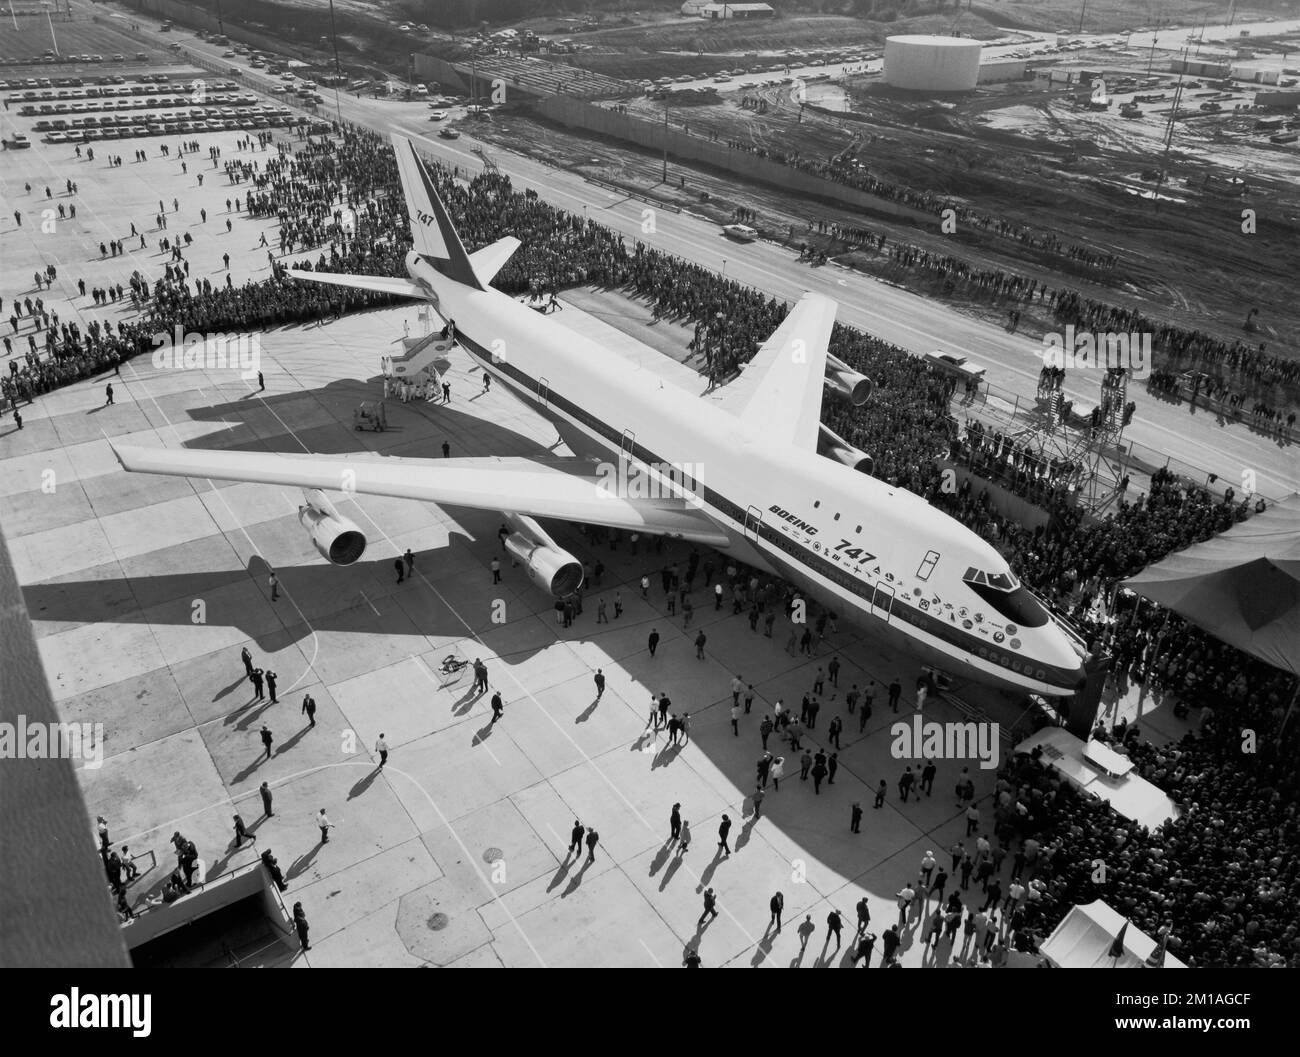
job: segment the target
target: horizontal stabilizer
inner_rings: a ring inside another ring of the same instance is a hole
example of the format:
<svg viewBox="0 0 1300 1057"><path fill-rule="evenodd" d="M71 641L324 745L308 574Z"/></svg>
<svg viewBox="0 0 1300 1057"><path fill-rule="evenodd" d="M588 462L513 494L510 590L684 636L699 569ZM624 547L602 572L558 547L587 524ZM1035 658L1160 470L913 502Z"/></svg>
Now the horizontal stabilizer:
<svg viewBox="0 0 1300 1057"><path fill-rule="evenodd" d="M389 277L306 271L295 269L288 269L287 274L293 278L327 284L374 291L415 298L428 299L430 294L424 287L407 279Z"/></svg>
<svg viewBox="0 0 1300 1057"><path fill-rule="evenodd" d="M488 285L521 245L520 240L512 236L507 236L471 254L469 259L475 273L484 287Z"/></svg>

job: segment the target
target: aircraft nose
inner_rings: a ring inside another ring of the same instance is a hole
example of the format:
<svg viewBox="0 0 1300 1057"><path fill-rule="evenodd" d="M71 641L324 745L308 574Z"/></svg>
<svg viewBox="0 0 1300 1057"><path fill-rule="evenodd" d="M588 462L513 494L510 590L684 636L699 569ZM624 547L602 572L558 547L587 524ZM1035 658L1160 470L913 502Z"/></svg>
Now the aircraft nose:
<svg viewBox="0 0 1300 1057"><path fill-rule="evenodd" d="M1082 689L1087 677L1083 647L1075 642L1065 630L1055 627L1045 650L1048 660L1058 674L1060 682L1075 690Z"/></svg>

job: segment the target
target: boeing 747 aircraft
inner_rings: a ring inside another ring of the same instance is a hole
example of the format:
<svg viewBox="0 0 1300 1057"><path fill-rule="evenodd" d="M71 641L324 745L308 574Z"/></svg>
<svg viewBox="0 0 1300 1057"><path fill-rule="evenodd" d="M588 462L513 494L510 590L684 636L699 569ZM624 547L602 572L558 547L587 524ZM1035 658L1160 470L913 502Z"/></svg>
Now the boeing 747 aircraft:
<svg viewBox="0 0 1300 1057"><path fill-rule="evenodd" d="M913 494L862 473L871 460L820 424L824 387L861 404L870 383L826 352L837 305L826 297L806 293L737 379L706 399L669 382L647 386L646 372L488 285L520 243L509 237L469 255L410 140L393 136L414 239L404 279L292 271L300 279L362 287L427 299L450 324L457 342L479 365L555 424L575 456L571 458L424 459L359 455L328 456L114 446L126 471L302 487L306 498L299 517L322 556L341 566L357 561L367 545L361 529L339 513L325 492L370 494L504 512L512 530L505 544L539 585L561 598L582 586L582 564L553 540L535 518L552 518L685 539L716 548L783 579L836 613L950 673L1046 695L1068 695L1082 687L1084 648L1017 579L999 553L983 539Z"/></svg>

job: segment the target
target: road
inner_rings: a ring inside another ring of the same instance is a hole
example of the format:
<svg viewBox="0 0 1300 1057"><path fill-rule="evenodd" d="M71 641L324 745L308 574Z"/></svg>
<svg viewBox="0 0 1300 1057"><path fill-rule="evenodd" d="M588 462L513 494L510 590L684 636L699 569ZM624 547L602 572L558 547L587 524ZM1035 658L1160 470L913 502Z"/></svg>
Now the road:
<svg viewBox="0 0 1300 1057"><path fill-rule="evenodd" d="M839 320L921 355L936 349L959 353L987 369L987 379L994 387L1032 398L1041 364L1042 341L1007 333L1001 326L973 319L957 310L879 280L835 266L815 268L797 262L795 252L767 243L738 244L726 239L711 220L649 207L643 202L587 183L581 176L487 145L490 155L517 187L534 189L553 205L591 217L626 236L716 271L781 299L793 301L810 289L840 302ZM1239 493L1248 492L1246 474L1252 474L1259 493L1276 499L1300 490L1300 461L1293 450L1238 424L1216 425L1205 412L1196 414L1150 397L1140 383L1128 391L1138 408L1126 439L1232 483ZM325 89L326 112L370 129L398 131L415 139L428 154L466 174L479 172L484 164L471 150L479 145L469 134L451 142L430 134L429 111L423 103L362 99ZM1067 378L1066 395L1089 404L1097 402L1100 374L1078 370ZM179 36L186 49L218 63L224 49L201 42L187 32Z"/></svg>

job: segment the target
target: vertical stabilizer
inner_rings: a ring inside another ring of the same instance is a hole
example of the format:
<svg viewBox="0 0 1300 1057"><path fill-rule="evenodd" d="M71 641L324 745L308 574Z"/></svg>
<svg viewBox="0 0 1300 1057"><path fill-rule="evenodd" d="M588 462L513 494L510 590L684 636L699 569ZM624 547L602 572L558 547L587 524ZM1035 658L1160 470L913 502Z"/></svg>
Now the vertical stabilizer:
<svg viewBox="0 0 1300 1057"><path fill-rule="evenodd" d="M394 133L392 137L402 184L408 206L414 249L447 278L475 289L484 288L473 267L447 212L436 191L433 180L415 152L413 144L406 138Z"/></svg>

